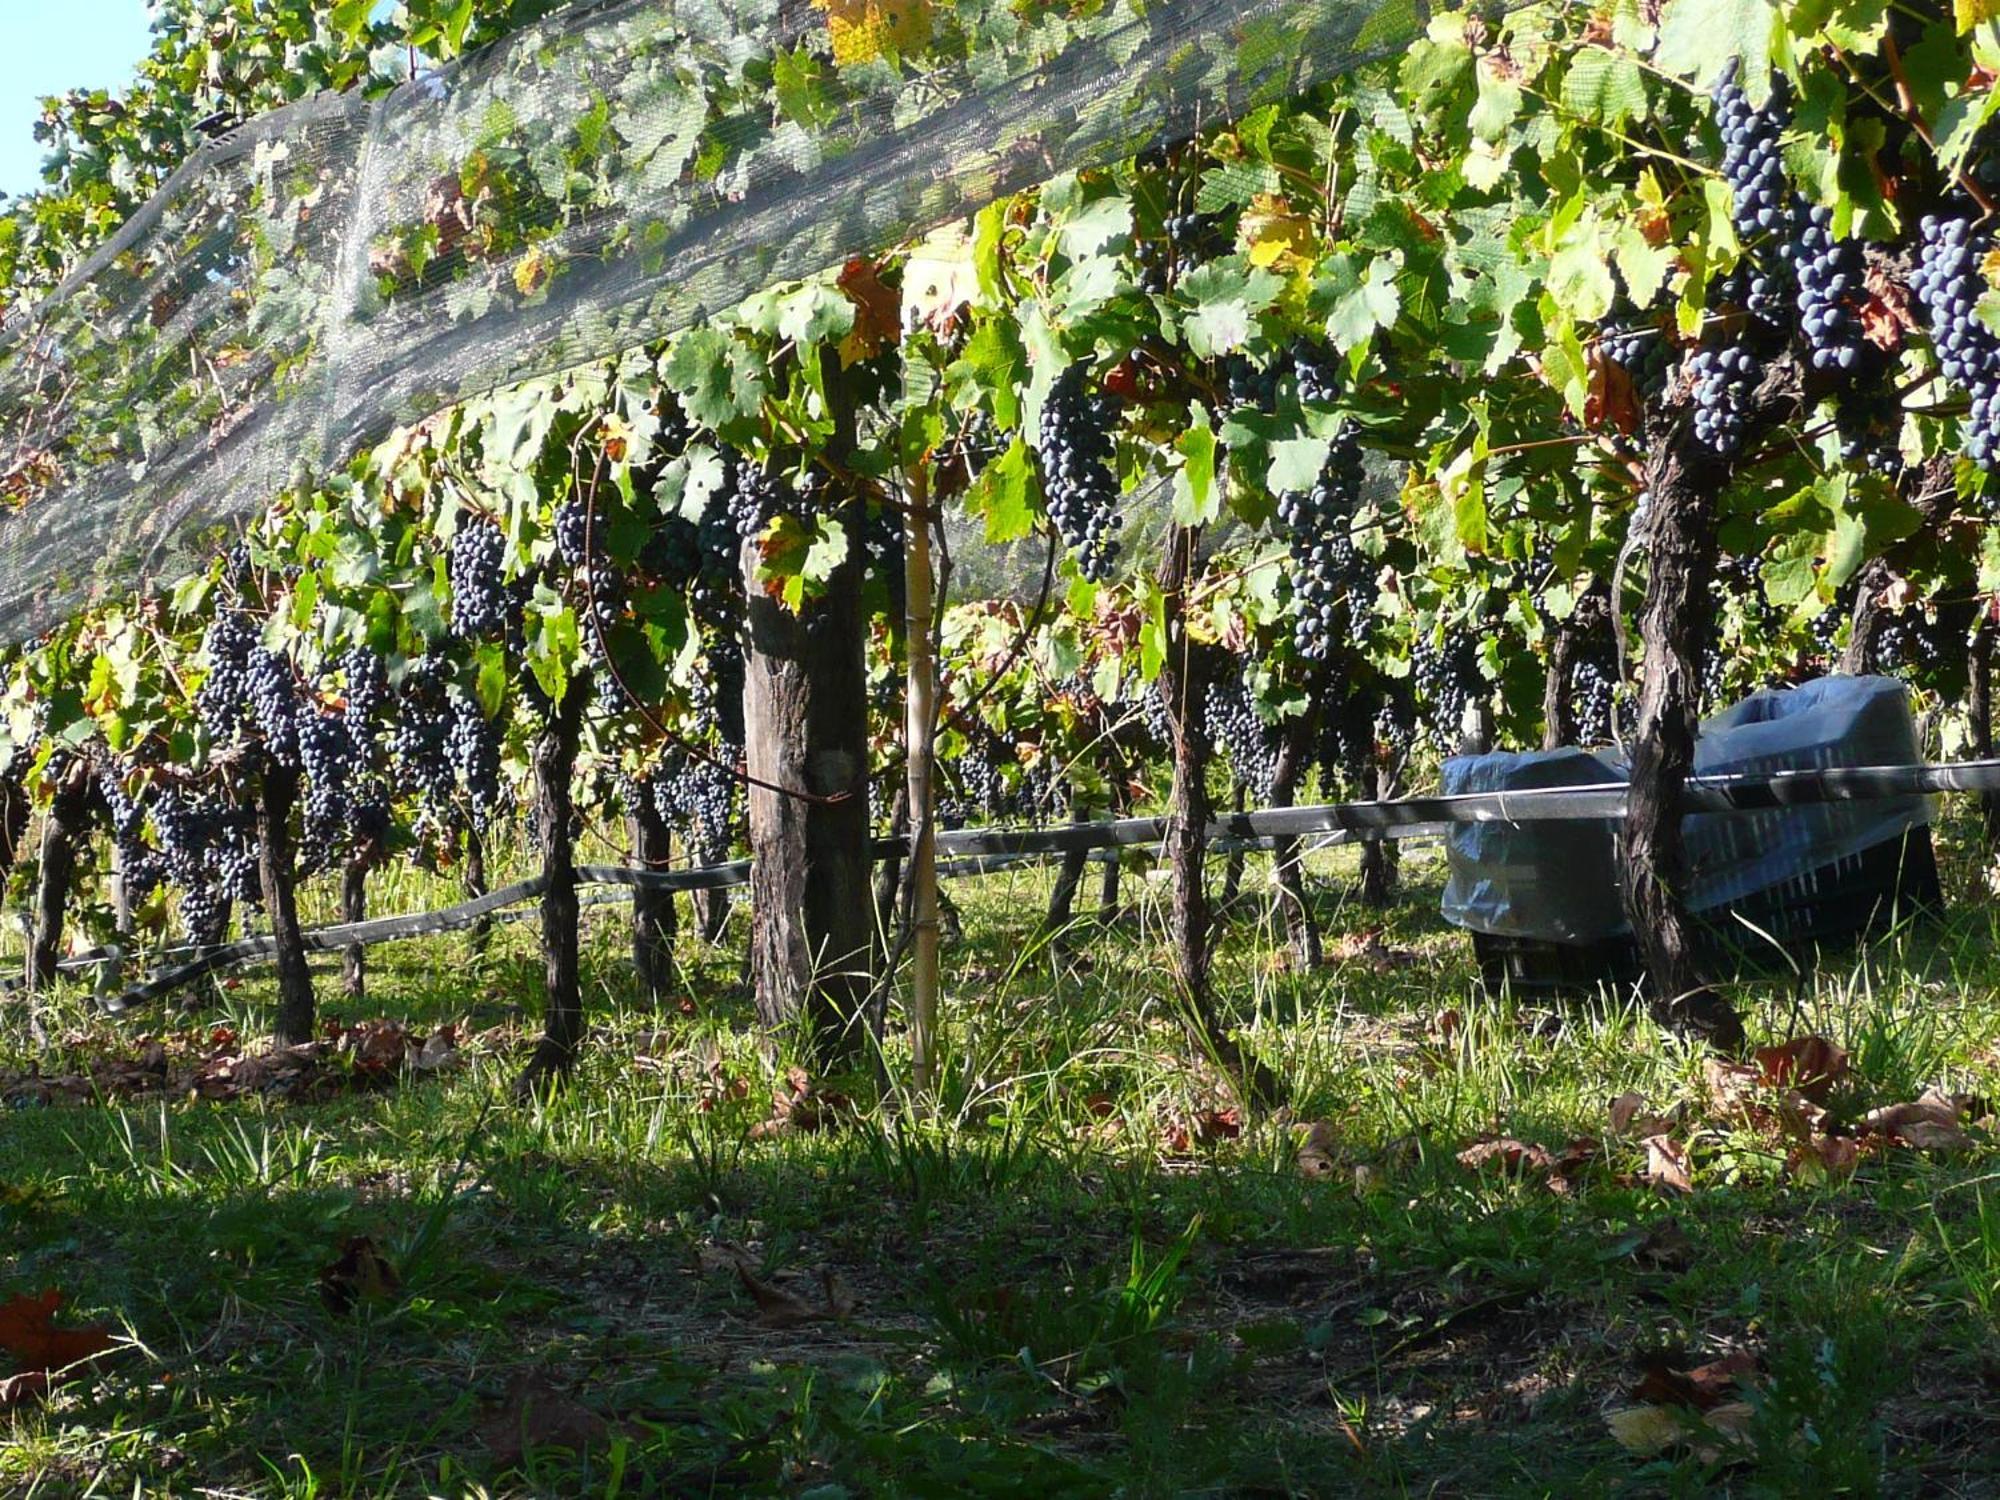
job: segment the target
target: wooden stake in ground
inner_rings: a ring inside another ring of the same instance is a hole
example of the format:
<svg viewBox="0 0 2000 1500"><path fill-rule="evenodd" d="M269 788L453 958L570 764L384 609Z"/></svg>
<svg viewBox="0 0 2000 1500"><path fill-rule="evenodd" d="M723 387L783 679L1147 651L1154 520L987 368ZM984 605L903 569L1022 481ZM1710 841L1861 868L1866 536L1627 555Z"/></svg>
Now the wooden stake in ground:
<svg viewBox="0 0 2000 1500"><path fill-rule="evenodd" d="M905 793L913 838L909 866L912 958L910 1016L913 1085L919 1094L928 1094L935 1085L939 1023L940 935L935 829L935 777L936 675L932 644L935 607L930 528L932 523L927 469L917 464L912 472L905 523L905 631L907 676L905 738L908 753Z"/></svg>

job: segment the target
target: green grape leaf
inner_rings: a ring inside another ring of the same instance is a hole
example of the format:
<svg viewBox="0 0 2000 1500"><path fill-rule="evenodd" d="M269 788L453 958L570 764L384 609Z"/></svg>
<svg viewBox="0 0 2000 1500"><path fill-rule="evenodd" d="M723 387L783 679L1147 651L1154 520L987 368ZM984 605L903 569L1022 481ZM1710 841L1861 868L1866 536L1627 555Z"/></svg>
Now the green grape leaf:
<svg viewBox="0 0 2000 1500"><path fill-rule="evenodd" d="M1000 456L984 465L965 498L968 512L985 520L985 538L990 545L1014 541L1032 534L1036 527L1039 480L1027 444L1017 436Z"/></svg>
<svg viewBox="0 0 2000 1500"><path fill-rule="evenodd" d="M1188 348L1199 358L1212 358L1241 347L1250 337L1255 316L1270 305L1284 285L1281 277L1262 269L1250 269L1233 257L1199 266L1182 280L1181 290L1192 304L1182 323Z"/></svg>
<svg viewBox="0 0 2000 1500"><path fill-rule="evenodd" d="M1395 279L1401 259L1393 254L1373 258L1364 272L1357 276L1351 261L1335 262L1333 282L1333 304L1326 323L1326 333L1338 351L1345 354L1369 342L1376 331L1394 325L1402 303Z"/></svg>
<svg viewBox="0 0 2000 1500"><path fill-rule="evenodd" d="M1176 523L1185 526L1208 525L1220 514L1221 486L1216 483L1218 446L1207 411L1199 402L1191 403L1192 421L1176 440L1175 447L1184 460L1174 476L1173 517Z"/></svg>

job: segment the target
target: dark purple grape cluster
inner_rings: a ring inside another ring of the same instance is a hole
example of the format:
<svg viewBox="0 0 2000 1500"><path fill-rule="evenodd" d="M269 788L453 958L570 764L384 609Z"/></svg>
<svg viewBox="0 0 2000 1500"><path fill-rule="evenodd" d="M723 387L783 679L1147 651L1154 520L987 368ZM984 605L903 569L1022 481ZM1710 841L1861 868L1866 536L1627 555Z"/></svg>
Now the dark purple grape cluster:
<svg viewBox="0 0 2000 1500"><path fill-rule="evenodd" d="M1443 754L1455 754L1461 741L1468 709L1486 694L1486 682L1478 662L1478 638L1466 631L1451 631L1438 644L1422 636L1413 643L1411 681L1426 710L1426 727L1433 745Z"/></svg>
<svg viewBox="0 0 2000 1500"><path fill-rule="evenodd" d="M96 777L116 855L118 872L128 900L139 901L146 899L167 878L166 862L149 847L145 838L146 810L127 790L127 767L107 759L97 764Z"/></svg>
<svg viewBox="0 0 2000 1500"><path fill-rule="evenodd" d="M1092 582L1109 579L1118 551L1119 485L1112 465L1116 404L1090 387L1087 368L1081 363L1070 366L1057 380L1043 407L1038 442L1050 520L1075 555L1080 573Z"/></svg>
<svg viewBox="0 0 2000 1500"><path fill-rule="evenodd" d="M553 519L553 532L557 556L564 567L572 571L582 569L588 561L596 561L602 554L602 543L589 507L580 499L569 499L557 506Z"/></svg>
<svg viewBox="0 0 2000 1500"><path fill-rule="evenodd" d="M1790 122L1789 83L1781 76L1774 79L1772 91L1763 108L1752 106L1733 68L1714 90L1715 121L1724 147L1722 174L1733 193L1732 218L1739 235L1747 242L1766 232L1783 232L1789 227L1792 199L1784 174L1781 137Z"/></svg>
<svg viewBox="0 0 2000 1500"><path fill-rule="evenodd" d="M479 704L469 696L459 695L452 698L450 723L447 731L445 751L469 805L474 826L482 830L488 827L502 808L505 799L501 770L501 750L498 729L486 716Z"/></svg>
<svg viewBox="0 0 2000 1500"><path fill-rule="evenodd" d="M447 670L441 658L425 655L410 661L397 694L396 715L388 740L388 749L400 787L437 811L448 807L454 794L455 776L448 746L453 711L447 692Z"/></svg>
<svg viewBox="0 0 2000 1500"><path fill-rule="evenodd" d="M674 764L650 781L656 807L663 818L684 830L684 836L697 861L703 865L725 862L733 844L740 783L730 768L741 756L740 747L723 744L711 759L701 759L682 753L672 757Z"/></svg>
<svg viewBox="0 0 2000 1500"><path fill-rule="evenodd" d="M452 630L458 637L470 640L505 634L518 614L519 599L506 585L503 575L506 538L497 526L467 516L452 538L446 564L452 600Z"/></svg>
<svg viewBox="0 0 2000 1500"><path fill-rule="evenodd" d="M1890 476L1898 475L1902 466L1900 447L1901 406L1893 386L1885 382L1880 384L1858 383L1842 392L1835 405L1835 423L1843 462Z"/></svg>
<svg viewBox="0 0 2000 1500"><path fill-rule="evenodd" d="M879 580L887 597L892 618L900 622L904 615L907 596L905 541L903 518L899 512L885 505L869 507L863 539L868 574Z"/></svg>
<svg viewBox="0 0 2000 1500"><path fill-rule="evenodd" d="M1338 400L1344 383L1343 361L1331 345L1316 339L1301 339L1294 344L1291 351L1291 363L1295 373L1298 396L1302 403L1315 406L1331 406Z"/></svg>
<svg viewBox="0 0 2000 1500"><path fill-rule="evenodd" d="M1356 550L1351 531L1352 518L1360 500L1364 474L1362 451L1355 428L1349 426L1336 438L1314 483L1306 491L1281 493L1277 502L1278 521L1287 534L1293 565L1291 583L1296 603L1295 644L1301 657L1321 661L1334 653L1340 642L1349 636L1361 608L1372 595L1374 573L1369 561Z"/></svg>
<svg viewBox="0 0 2000 1500"><path fill-rule="evenodd" d="M1623 369L1637 394L1643 399L1655 398L1664 388L1673 363L1671 342L1659 324L1640 322L1607 329L1601 336L1600 348L1605 359Z"/></svg>
<svg viewBox="0 0 2000 1500"><path fill-rule="evenodd" d="M1154 683L1148 686L1140 701L1140 705L1146 732L1152 740L1162 747L1171 749L1173 742L1173 731L1168 709L1158 685Z"/></svg>
<svg viewBox="0 0 2000 1500"><path fill-rule="evenodd" d="M762 534L771 521L788 508L785 489L779 478L745 456L731 453L728 460L729 483L724 488L724 505L731 524L739 538L749 540Z"/></svg>
<svg viewBox="0 0 2000 1500"><path fill-rule="evenodd" d="M1991 465L2000 454L2000 340L1977 318L1976 309L1985 287L1981 263L1992 247L1989 237L1974 230L1968 218L1927 216L1921 220L1919 260L1910 283L1924 311L1939 364L1947 380L1969 396L1970 409L1959 425L1964 454L1982 467Z"/></svg>
<svg viewBox="0 0 2000 1500"><path fill-rule="evenodd" d="M1261 802L1269 796L1276 767L1276 732L1262 719L1240 680L1211 681L1204 690L1203 725L1210 742L1227 753L1235 777Z"/></svg>
<svg viewBox="0 0 2000 1500"><path fill-rule="evenodd" d="M1868 644L1869 667L1875 672L1923 672L1935 669L1945 660L1945 654L1939 631L1917 611L1907 611L1876 618Z"/></svg>
<svg viewBox="0 0 2000 1500"><path fill-rule="evenodd" d="M1321 788L1328 793L1343 787L1362 797L1373 796L1373 786L1364 784L1366 769L1373 763L1376 747L1377 696L1366 682L1346 679L1329 688L1325 701L1321 704L1314 758L1318 766Z"/></svg>
<svg viewBox="0 0 2000 1500"><path fill-rule="evenodd" d="M1268 411L1275 407L1283 378L1288 369L1289 361L1282 357L1260 365L1247 354L1235 352L1224 357L1223 368L1225 389L1232 405Z"/></svg>
<svg viewBox="0 0 2000 1500"><path fill-rule="evenodd" d="M298 731L299 753L304 776L301 864L308 869L327 868L337 859L349 821L349 788L356 771L356 748L344 714L327 713L314 705L301 714Z"/></svg>
<svg viewBox="0 0 2000 1500"><path fill-rule="evenodd" d="M351 741L358 747L368 747L374 743L383 713L390 701L386 668L380 654L364 646L357 646L343 653L335 664L343 683L344 712Z"/></svg>
<svg viewBox="0 0 2000 1500"><path fill-rule="evenodd" d="M1606 649L1581 652L1571 663L1569 688L1571 713L1579 743L1601 744L1613 739L1614 718L1617 708L1618 683L1615 655Z"/></svg>
<svg viewBox="0 0 2000 1500"><path fill-rule="evenodd" d="M277 765L292 771L300 769L299 723L300 711L298 682L288 659L260 645L252 647L244 670L251 718L256 725L265 754Z"/></svg>
<svg viewBox="0 0 2000 1500"><path fill-rule="evenodd" d="M205 945L222 941L229 906L232 901L252 908L261 903L254 847L254 819L248 811L211 792L191 793L169 786L156 793L149 812L165 877L179 892L181 915L191 941Z"/></svg>
<svg viewBox="0 0 2000 1500"><path fill-rule="evenodd" d="M1852 376L1860 373L1867 349L1858 308L1864 289L1866 265L1858 242L1833 236L1831 210L1815 204L1804 213L1791 254L1798 284L1797 305L1800 326L1813 368Z"/></svg>
<svg viewBox="0 0 2000 1500"><path fill-rule="evenodd" d="M196 694L194 706L198 721L212 744L219 746L233 743L241 736L245 708L249 698L247 666L250 652L258 643L257 631L246 616L233 611L221 615L209 628L204 646L209 668Z"/></svg>
<svg viewBox="0 0 2000 1500"><path fill-rule="evenodd" d="M1701 350L1693 356L1688 367L1694 378L1694 431L1697 441L1721 458L1737 454L1743 441L1745 413L1749 398L1763 377L1762 363L1745 348L1728 346Z"/></svg>
<svg viewBox="0 0 2000 1500"><path fill-rule="evenodd" d="M1164 294L1178 277L1198 265L1226 253L1229 247L1226 222L1221 215L1188 212L1170 214L1163 220L1161 238L1142 241L1138 248L1141 288L1149 293Z"/></svg>

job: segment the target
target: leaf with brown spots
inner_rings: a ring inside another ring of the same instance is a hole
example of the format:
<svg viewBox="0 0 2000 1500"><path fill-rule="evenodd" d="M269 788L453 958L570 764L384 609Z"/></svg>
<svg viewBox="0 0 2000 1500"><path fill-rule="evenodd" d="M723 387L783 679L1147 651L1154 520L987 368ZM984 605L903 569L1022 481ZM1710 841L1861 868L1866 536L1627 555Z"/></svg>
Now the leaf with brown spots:
<svg viewBox="0 0 2000 1500"><path fill-rule="evenodd" d="M1642 414L1637 392L1630 375L1622 365L1593 348L1588 355L1588 382L1585 401L1585 424L1593 429L1608 427L1628 437L1638 430Z"/></svg>
<svg viewBox="0 0 2000 1500"><path fill-rule="evenodd" d="M840 354L843 366L852 366L900 343L902 331L900 294L883 284L877 262L854 256L846 262L837 278L837 286L854 307L854 323L840 345Z"/></svg>

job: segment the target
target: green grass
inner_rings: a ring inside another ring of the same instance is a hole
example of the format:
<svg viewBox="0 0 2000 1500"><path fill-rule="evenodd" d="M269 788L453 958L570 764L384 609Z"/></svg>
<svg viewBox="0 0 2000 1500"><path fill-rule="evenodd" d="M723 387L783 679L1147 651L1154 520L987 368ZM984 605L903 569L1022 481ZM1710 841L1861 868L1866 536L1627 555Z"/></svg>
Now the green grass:
<svg viewBox="0 0 2000 1500"><path fill-rule="evenodd" d="M0 1492L24 1494L1079 1495L1987 1495L2000 1487L2000 1188L1993 1155L1883 1154L1836 1183L1798 1179L1769 1135L1732 1124L1704 1103L1702 1059L1620 1003L1550 1009L1477 991L1464 941L1436 920L1436 857L1413 856L1405 904L1379 915L1349 902L1343 866L1314 870L1330 938L1375 927L1410 963L1286 973L1263 902L1227 929L1217 979L1235 1020L1295 1089L1286 1112L1200 1139L1230 1095L1176 1026L1156 897L1109 931L1087 930L1066 955L1034 939L1047 871L958 884L967 938L948 953L949 1056L933 1107L863 1103L851 1124L814 1134L753 1140L774 1078L738 983L743 913L720 951L682 945L691 1015L634 1004L617 909L586 915L594 1035L577 1087L543 1109L503 1102L539 1006L532 924L503 928L483 957L458 936L376 950L367 1014L428 1026L463 1017L482 1038L455 1072L323 1103L150 1101L20 1110L0 1120L0 1294L60 1286L77 1317L111 1320L133 1343L98 1376L0 1419ZM1802 984L1744 985L1739 998L1761 1038L1820 1030L1854 1054L1837 1113L1913 1097L1931 1083L1993 1094L2000 1079L2000 939L1962 857L1952 919L1838 959ZM1696 1362L1744 1346L1760 1355L1748 1449L1728 1460L1628 1454L1608 1434L1647 1350L1682 1348ZM1644 1152L1626 1140L1568 1193L1459 1165L1461 1147L1491 1133L1557 1148L1606 1129L1606 1102L1627 1090L1688 1111L1696 1192L1675 1200L1639 1181ZM260 1024L269 984L255 973L172 1012L110 1024L59 998L47 1071L153 1033ZM532 1445L515 1460L495 1412L530 1374L604 1419L583 1453ZM373 1238L401 1274L401 1291L336 1315L320 1298L319 1273L354 1235ZM735 1268L814 1300L854 1299L846 1318L772 1327ZM1300 1126L1323 1119L1340 1141L1339 1171L1307 1179L1295 1162ZM0 1033L0 1069L32 1058L18 1005ZM449 894L408 875L377 906L402 910Z"/></svg>

